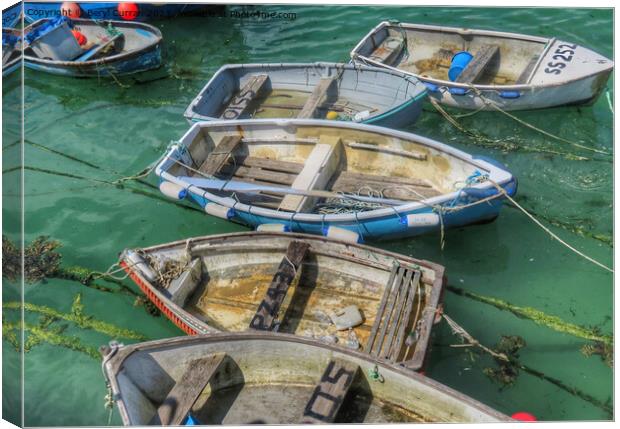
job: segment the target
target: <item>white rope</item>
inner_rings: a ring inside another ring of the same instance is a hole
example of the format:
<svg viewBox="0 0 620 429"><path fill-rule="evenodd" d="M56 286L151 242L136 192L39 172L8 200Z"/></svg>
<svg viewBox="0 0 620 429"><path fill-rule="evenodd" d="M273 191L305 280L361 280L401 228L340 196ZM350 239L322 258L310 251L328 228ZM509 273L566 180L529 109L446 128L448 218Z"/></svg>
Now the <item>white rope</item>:
<svg viewBox="0 0 620 429"><path fill-rule="evenodd" d="M606 96L609 108L613 116L614 113L614 111L613 107L609 90L607 88L606 95Z"/></svg>
<svg viewBox="0 0 620 429"><path fill-rule="evenodd" d="M525 209L520 205L511 197L509 196L507 192L491 179L488 179L498 190L501 193L512 203L528 217L541 228L553 238L572 251L578 255L598 266L614 274L614 270L580 251L575 248L563 240L546 227Z"/></svg>
<svg viewBox="0 0 620 429"><path fill-rule="evenodd" d="M519 118L504 110L490 100L483 96L481 92L471 84L469 86L478 97L487 105L519 123L531 129L549 137L558 141L570 144L581 149L605 155L613 155L609 152L589 147L555 135L549 132L539 128Z"/></svg>

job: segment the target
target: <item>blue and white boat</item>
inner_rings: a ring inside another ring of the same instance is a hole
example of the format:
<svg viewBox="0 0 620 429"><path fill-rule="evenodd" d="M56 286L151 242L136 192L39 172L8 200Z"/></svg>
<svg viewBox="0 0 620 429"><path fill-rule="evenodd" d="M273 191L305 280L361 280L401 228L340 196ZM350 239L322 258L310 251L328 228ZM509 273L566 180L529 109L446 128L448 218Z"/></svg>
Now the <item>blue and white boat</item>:
<svg viewBox="0 0 620 429"><path fill-rule="evenodd" d="M272 120L261 119L205 122L195 123L178 143L173 144L156 167L156 174L161 178L160 189L168 197L180 199L189 197L201 206L207 214L251 226L260 230L304 232L357 241L403 238L448 228L489 221L498 216L505 195L515 195L517 187L516 178L500 164L487 158L473 156L444 144L418 135L370 125L347 122L319 120Z"/></svg>
<svg viewBox="0 0 620 429"><path fill-rule="evenodd" d="M186 110L185 116L190 123L208 120L226 119L273 118L329 119L358 122L397 128L402 128L415 122L421 113L423 101L426 95L426 86L417 79L399 72L372 67L333 63L290 63L286 64L232 64L220 68Z"/></svg>
<svg viewBox="0 0 620 429"><path fill-rule="evenodd" d="M2 28L2 76L6 76L10 74L21 67L22 62L21 39L21 31L13 28Z"/></svg>
<svg viewBox="0 0 620 429"><path fill-rule="evenodd" d="M156 27L144 23L125 21L98 21L86 19L70 19L63 16L52 19L42 19L24 29L24 62L26 67L36 70L54 74L78 77L104 77L112 75L116 76L135 73L157 68L161 66L161 50L162 34ZM82 46L72 33L71 29L79 32L87 41Z"/></svg>

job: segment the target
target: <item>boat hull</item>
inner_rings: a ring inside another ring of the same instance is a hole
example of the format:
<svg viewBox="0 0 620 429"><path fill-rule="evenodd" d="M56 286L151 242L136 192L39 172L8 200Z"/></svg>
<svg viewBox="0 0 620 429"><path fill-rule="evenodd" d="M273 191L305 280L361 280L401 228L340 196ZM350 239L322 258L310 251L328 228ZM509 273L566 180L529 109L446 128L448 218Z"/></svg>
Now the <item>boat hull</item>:
<svg viewBox="0 0 620 429"><path fill-rule="evenodd" d="M351 52L352 62L395 70L420 79L427 87L431 98L448 106L466 109L485 110L528 110L570 105L588 104L594 102L605 87L614 65L613 61L583 46L555 39L506 32L416 24L396 24L382 22L369 32ZM480 70L486 70L461 81L446 74L456 53L464 50L471 54L485 51L481 48L496 48L495 60L487 60ZM406 48L388 58L376 55L388 41L393 40L395 35Z"/></svg>
<svg viewBox="0 0 620 429"><path fill-rule="evenodd" d="M514 91L482 90L475 91L470 89L465 92L452 90L448 87L441 87L432 82L421 80L427 85L429 97L445 105L452 107L473 110L492 110L496 107L505 111L531 110L572 105L581 105L593 103L605 89L611 70L560 85L553 86L531 87ZM502 93L519 93L518 98L506 98Z"/></svg>
<svg viewBox="0 0 620 429"><path fill-rule="evenodd" d="M322 221L318 219L313 222L296 220L294 216L290 219L284 221L280 218L259 215L250 211L233 210L228 220L254 228L264 224L281 224L286 230L299 233L326 235L330 229L335 227L357 233L359 242L401 239L440 231L443 223L443 228L453 228L476 224L495 219L499 214L503 204L501 198L483 204L479 204L453 212L447 212L441 215L443 221L436 225L412 227L408 226L403 220L408 216L432 214L436 212L429 208L422 208L384 216L356 221ZM189 194L194 201L204 209L210 203L217 204L217 201L206 198L190 190ZM516 180L502 187L512 196L516 189ZM468 204L475 203L480 200L467 198L463 200L457 200L457 204ZM449 202L443 205L447 208L453 202Z"/></svg>
<svg viewBox="0 0 620 429"><path fill-rule="evenodd" d="M365 119L358 122L392 128L403 128L413 123L419 118L426 93L426 87L417 79L409 77L402 73L371 67L332 63L290 63L288 64L238 64L224 66L213 76L186 110L185 116L189 123L221 119L220 111L226 100L233 98L233 92L243 86L239 82L248 80L248 76L267 75L270 88L273 92L285 89L305 92L309 96L321 77L335 77L338 82L338 97L342 96L345 104L350 103L363 105L374 111ZM295 109L288 110L276 110L277 114L272 113L267 117L271 118L280 113L285 120L300 111ZM233 119L249 119L248 112ZM264 110L259 103L257 112ZM298 108L302 108L304 103L299 103ZM354 120L348 116L349 121Z"/></svg>
<svg viewBox="0 0 620 429"><path fill-rule="evenodd" d="M351 334L345 331L334 333L332 324L316 318L318 312L325 314L336 313L347 306L354 305L365 315L361 323L352 329L363 351L368 353L379 352L368 347L370 327L377 322L378 302L386 290L395 261L402 267L412 267L420 273L420 293L417 298L422 316L417 321L407 322L415 329L417 341L408 349L396 352L391 358L410 369L422 370L428 353L432 329L443 298L444 268L434 263L362 245L308 235L285 233L250 232L190 238L186 240L135 250L128 249L122 253L120 264L152 303L177 326L189 335L246 331L274 272L273 268L293 241L308 245L306 261L298 270L302 273L298 281L287 294L292 302L281 308L282 319L278 331L302 336L329 337L344 345ZM195 257L201 259L201 264L209 274L207 279L195 285L181 303L155 280L149 280L140 261L180 260L189 248ZM409 319L415 315L413 309L404 316Z"/></svg>
<svg viewBox="0 0 620 429"><path fill-rule="evenodd" d="M115 76L133 74L158 68L162 65L161 46L158 42L157 46L152 47L145 51L128 54L122 58L110 59L103 59L81 63L73 62L47 61L32 57L25 56L24 66L30 69L53 74L65 76L90 78Z"/></svg>
<svg viewBox="0 0 620 429"><path fill-rule="evenodd" d="M224 356L210 379L209 386L193 404L192 415L199 424L298 424L314 397L313 393L323 379L322 374L335 362L344 363L350 368L356 368L348 395L336 415L325 416L325 421L345 423L446 422L485 422L512 421L509 417L422 375L357 352L348 352L337 347L311 340L299 338L284 334L244 333L236 334L184 337L119 347L114 345L105 350L103 369L113 393L124 425L147 425L172 389L180 383L183 375L195 360L216 355Z"/></svg>
<svg viewBox="0 0 620 429"><path fill-rule="evenodd" d="M132 49L94 59L63 61L40 58L24 51L24 66L30 69L63 76L91 78L96 77L105 77L131 74L156 69L162 65L162 54L161 50L162 36L160 30L148 24L131 22L115 21L106 21L103 25L108 23L120 30L125 30L126 37L133 38L132 43L137 44ZM88 36L97 35L96 31L101 32L100 24L88 19L73 19L72 22L80 27ZM31 28L44 25L45 20L40 20L25 29L26 34Z"/></svg>

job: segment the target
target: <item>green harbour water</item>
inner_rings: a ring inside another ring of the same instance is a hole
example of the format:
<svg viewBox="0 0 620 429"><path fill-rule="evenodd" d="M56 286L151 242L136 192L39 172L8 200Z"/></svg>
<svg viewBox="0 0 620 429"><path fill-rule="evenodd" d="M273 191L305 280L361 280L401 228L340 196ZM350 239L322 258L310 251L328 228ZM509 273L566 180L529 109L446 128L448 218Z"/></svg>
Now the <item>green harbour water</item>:
<svg viewBox="0 0 620 429"><path fill-rule="evenodd" d="M244 231L249 229L131 191L135 189L158 193L135 182L122 187L79 179L74 176L107 181L138 173L158 158L172 140L178 139L189 127L182 112L217 69L226 63L348 61L351 48L382 19L517 32L552 37L582 45L613 58L613 10L605 9L369 7L319 6L260 6L259 10L295 12L296 20L183 17L152 22L163 31L165 62L163 70L118 79L73 79L26 70L24 76L25 136L24 223L26 245L43 234L61 242L62 265L106 271L124 248L146 246L199 235ZM438 234L399 241L370 244L445 265L449 285L525 307L529 306L569 322L613 334L613 275L585 260L553 240L518 210L506 206L496 222L446 231L444 250ZM590 396L590 402L553 383L522 371L512 386L503 387L483 373L484 367L497 367L492 358L455 345L461 342L443 321L435 329L426 375L507 414L525 410L546 421L612 420L613 372L598 355L586 357L580 350L588 341L552 330L483 303L445 291L445 312L484 345L494 347L502 335L520 335L527 343L518 353L521 363ZM546 137L496 112L482 112L457 119L463 126L489 137L517 144L493 149L450 125L427 101L421 119L407 130L439 140L470 153L486 155L504 163L519 178L518 202L534 213L551 230L579 250L609 266L613 264L613 165L610 159ZM33 346L24 359L24 423L29 426L107 425L110 412L104 408L105 387L99 360L81 352L43 342ZM183 335L165 316L153 317L129 295L102 292L68 280L50 279L25 286L24 301L68 313L78 292L87 315L138 332L151 339ZM605 92L594 105L514 113L517 117L551 133L603 151L613 151L613 115ZM20 85L19 72L3 79L3 234L19 243L20 171L11 169L20 165ZM5 335L3 365L3 416L9 420L19 419L20 357ZM107 343L112 337L59 320L51 326L64 326L63 337L76 337L91 349ZM3 278L3 303L20 300L19 286ZM4 309L4 323L19 321L19 311ZM38 147L37 144L91 163L98 169ZM543 152L551 150L597 159L582 160ZM40 316L26 311L26 322L37 325ZM110 424L122 424L116 409ZM611 101L614 77L608 83ZM449 109L455 115L468 112ZM147 180L156 185L153 174ZM134 340L117 338L126 344Z"/></svg>

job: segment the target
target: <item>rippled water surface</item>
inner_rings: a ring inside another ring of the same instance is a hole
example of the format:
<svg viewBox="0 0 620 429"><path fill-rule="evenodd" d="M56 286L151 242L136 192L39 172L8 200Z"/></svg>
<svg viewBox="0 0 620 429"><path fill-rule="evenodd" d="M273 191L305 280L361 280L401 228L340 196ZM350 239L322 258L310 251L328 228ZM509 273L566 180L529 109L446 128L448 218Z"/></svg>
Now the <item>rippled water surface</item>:
<svg viewBox="0 0 620 429"><path fill-rule="evenodd" d="M138 172L158 158L171 140L179 138L188 128L182 112L214 72L223 64L236 62L347 61L351 48L382 19L519 32L562 39L584 45L612 57L612 10L597 9L518 9L386 7L282 7L260 9L296 13L296 20L271 20L189 17L153 22L163 31L167 64L162 70L122 80L70 79L27 70L25 74L25 155L25 242L44 234L62 242L63 266L81 266L105 272L123 248L143 246L199 235L243 231L248 229L132 191L136 189L157 193L141 185L114 186L81 178L109 181ZM377 245L381 247L445 264L450 285L540 311L609 334L612 329L612 276L553 241L518 210L506 207L495 223L447 231L444 250L437 235ZM494 347L502 335L520 335L527 343L518 353L521 363L547 377L521 372L513 385L504 388L482 373L485 367L497 367L491 358L450 346L460 343L444 322L437 326L426 374L507 414L524 409L543 420L610 420L612 370L597 356L586 357L580 350L587 342L451 292L445 292L445 312L485 345ZM607 242L612 233L612 164L604 158L543 136L494 111L460 118L461 125L492 138L519 143L513 147L491 148L453 127L426 102L424 115L410 130L450 144L468 152L494 157L508 166L520 181L518 200L563 239L604 264L612 264L612 248ZM87 354L44 342L34 345L25 356L25 424L30 425L106 425L109 413L104 407L105 389L99 362ZM73 281L52 279L25 287L25 301L68 313L78 292L87 315L158 339L182 334L165 317L152 317L128 295L100 292ZM603 151L612 151L612 113L605 93L594 105L515 113L520 118L552 133ZM3 81L4 233L16 240L20 218L10 209L19 203L19 172L10 169L19 164L20 145L10 145L19 139L19 76L13 75ZM58 321L51 326L64 327L61 338L77 337L84 346L96 347L109 341L109 336L76 327L74 323ZM4 388L18 389L19 358L9 342L5 341ZM20 413L18 396L4 393L4 418L15 418ZM19 300L18 289L5 280L4 302ZM539 150L564 152L602 160L577 160ZM95 168L41 148L38 144L93 164ZM16 321L19 313L5 309L5 322ZM38 314L26 312L27 323L40 323ZM561 387L579 389L581 398ZM116 411L110 422L121 424Z"/></svg>

